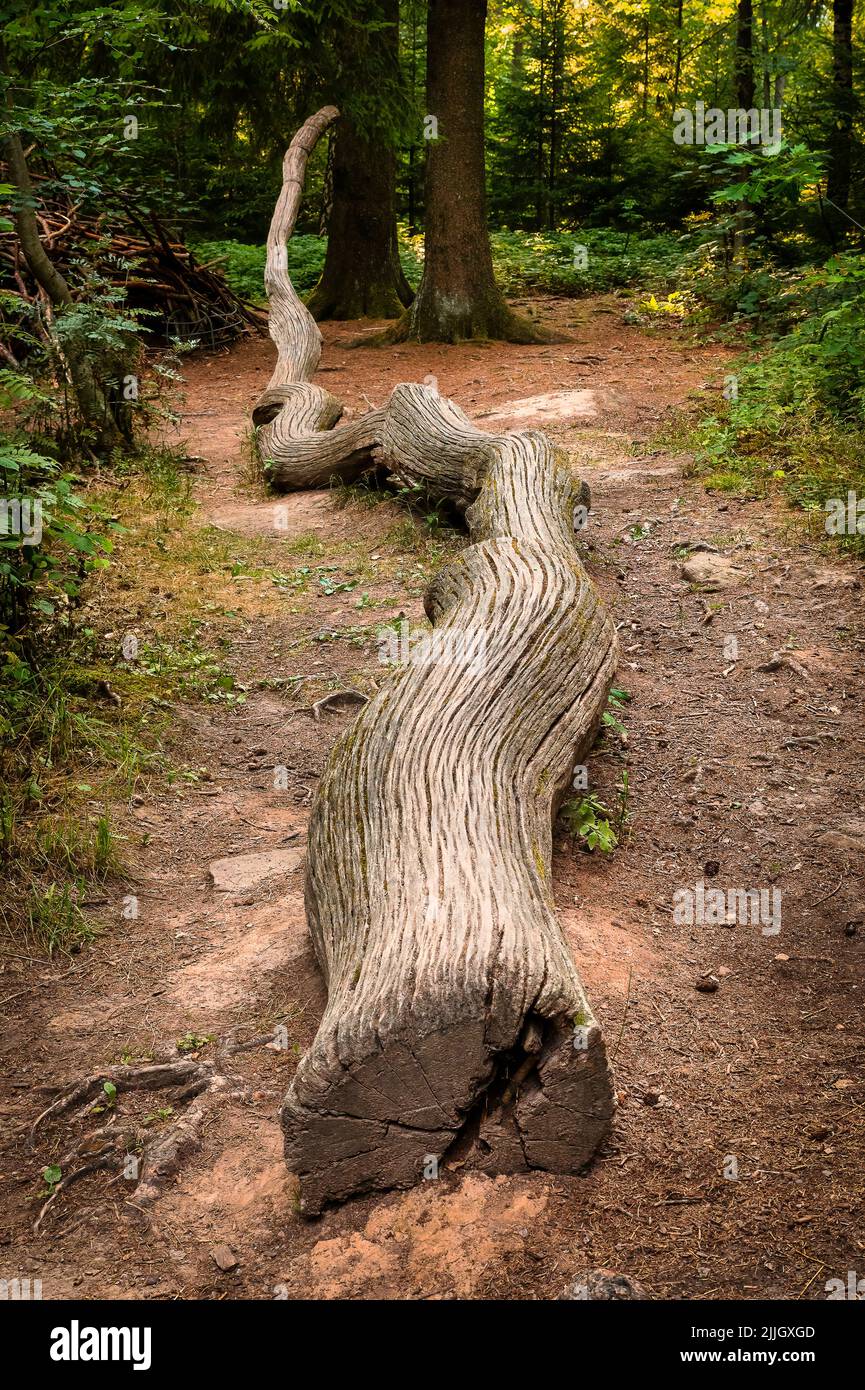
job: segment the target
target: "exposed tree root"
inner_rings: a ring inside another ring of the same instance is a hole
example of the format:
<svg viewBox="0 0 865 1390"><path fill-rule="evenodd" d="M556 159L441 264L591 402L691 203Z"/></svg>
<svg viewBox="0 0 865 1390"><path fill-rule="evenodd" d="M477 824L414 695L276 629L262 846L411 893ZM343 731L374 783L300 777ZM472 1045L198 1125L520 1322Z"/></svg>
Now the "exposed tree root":
<svg viewBox="0 0 865 1390"><path fill-rule="evenodd" d="M180 1084L199 1074L199 1063L192 1061L177 1062L136 1067L130 1066L114 1066L73 1083L67 1088L63 1095L37 1117L30 1130L30 1146L34 1145L36 1133L41 1124L68 1110L91 1101L104 1092L105 1083L113 1084L119 1093L131 1089L159 1089Z"/></svg>
<svg viewBox="0 0 865 1390"><path fill-rule="evenodd" d="M113 1156L105 1155L97 1159L89 1161L60 1181L54 1188L51 1194L41 1209L38 1217L34 1224L34 1234L40 1234L42 1222L48 1211L62 1191L66 1191L73 1183L95 1171L113 1166Z"/></svg>
<svg viewBox="0 0 865 1390"><path fill-rule="evenodd" d="M456 343L466 341L488 342L501 341L523 345L547 345L573 342L573 338L563 332L548 328L508 308L481 322L470 332L464 326L456 327L450 335L444 335L440 325L425 333L422 323L418 323L417 307L412 303L391 325L372 335L363 335L349 342L348 347L391 346L410 341Z"/></svg>
<svg viewBox="0 0 865 1390"><path fill-rule="evenodd" d="M201 1147L205 1122L225 1102L249 1100L249 1089L244 1081L229 1069L228 1062L234 1054L260 1047L274 1040L271 1033L240 1042L230 1035L218 1046L213 1060L182 1058L137 1066L113 1066L72 1082L33 1122L28 1136L31 1149L41 1128L59 1117L105 1097L106 1082L115 1088L117 1096L130 1091L180 1089L172 1098L171 1111L186 1108L158 1133L114 1110L108 1122L83 1136L58 1162L63 1175L44 1204L34 1224L34 1233L39 1234L46 1216L59 1195L88 1174L101 1170L114 1171L113 1183L122 1180L132 1184L127 1203L144 1212L156 1202L168 1182L177 1175L184 1161Z"/></svg>

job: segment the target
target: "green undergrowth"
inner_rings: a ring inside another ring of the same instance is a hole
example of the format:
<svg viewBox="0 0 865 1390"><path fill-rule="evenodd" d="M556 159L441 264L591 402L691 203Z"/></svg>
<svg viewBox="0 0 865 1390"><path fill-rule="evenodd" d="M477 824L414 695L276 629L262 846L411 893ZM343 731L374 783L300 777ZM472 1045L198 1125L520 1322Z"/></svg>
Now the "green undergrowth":
<svg viewBox="0 0 865 1390"><path fill-rule="evenodd" d="M0 616L0 955L14 950L74 951L94 934L93 908L123 901L119 884L127 869L123 806L135 794L184 782L195 773L174 767L165 750L174 702L207 701L239 706L246 697L222 663L219 641L197 614L191 562L201 555L189 522L193 509L181 458L167 449L147 449L134 458L112 460L111 477L69 479L75 491L58 493L52 464L27 463L31 477L45 474L42 542L39 546L1 549L3 610ZM163 571L179 598L174 607L162 589L154 601L154 580ZM191 537L186 569L170 546L173 535Z"/></svg>
<svg viewBox="0 0 865 1390"><path fill-rule="evenodd" d="M554 232L493 231L490 237L496 277L507 295L546 294L578 297L624 287L634 287L656 292L675 289L684 258L697 252L707 235L699 227L682 233L617 231L605 227ZM254 303L264 305L265 246L229 240L200 242L194 249L201 260L214 262L236 294ZM295 235L288 244L288 271L299 294L308 294L318 281L324 264L327 239L310 235ZM399 245L402 268L413 289L419 284L423 267L423 235L409 236L404 227L400 229Z"/></svg>
<svg viewBox="0 0 865 1390"><path fill-rule="evenodd" d="M264 280L266 249L263 244L252 244L231 240L211 240L195 244L194 249L199 260L205 263L214 262L213 268L221 272L228 284L241 298L258 305L265 305ZM308 234L297 234L288 243L288 273L297 292L305 296L315 287L323 269L327 243L326 238ZM418 239L408 239L400 237L400 255L406 277L414 287L419 283L422 266L422 252L418 247Z"/></svg>
<svg viewBox="0 0 865 1390"><path fill-rule="evenodd" d="M865 514L865 267L860 257L840 256L800 277L792 325L780 338L728 365L718 409L706 414L682 416L666 427L655 442L693 452L692 471L709 489L753 496L781 495L802 518L804 531L855 556L865 555L865 515L857 516L860 501Z"/></svg>

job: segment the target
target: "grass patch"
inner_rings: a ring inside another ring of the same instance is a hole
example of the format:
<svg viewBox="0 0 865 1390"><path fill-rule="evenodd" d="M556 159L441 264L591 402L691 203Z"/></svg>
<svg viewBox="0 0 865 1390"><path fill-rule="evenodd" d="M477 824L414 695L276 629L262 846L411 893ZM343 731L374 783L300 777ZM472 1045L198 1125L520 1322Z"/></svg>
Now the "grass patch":
<svg viewBox="0 0 865 1390"><path fill-rule="evenodd" d="M743 426L733 408L696 420L683 415L655 438L659 447L685 449L694 455L685 474L697 478L711 491L748 497L782 496L791 507L802 514L802 533L857 557L865 556L865 529L834 534L826 530L832 499L845 504L851 491L857 499L865 499L865 457L861 431L818 416L803 419L792 415L782 424L749 422Z"/></svg>
<svg viewBox="0 0 865 1390"><path fill-rule="evenodd" d="M288 555L310 558L321 558L325 552L325 545L319 536L314 533L310 532L293 537L282 542L282 548Z"/></svg>
<svg viewBox="0 0 865 1390"><path fill-rule="evenodd" d="M245 430L240 440L241 464L239 471L239 480L247 487L263 493L266 488L266 479L265 466L256 443L256 430L250 423Z"/></svg>
<svg viewBox="0 0 865 1390"><path fill-rule="evenodd" d="M865 516L857 517L859 499L865 498L865 451L861 445L865 423L865 268L853 257L838 256L802 277L793 299L794 327L760 355L736 364L726 377L724 406L718 411L665 432L694 453L693 471L711 489L757 496L776 492L809 517L808 531L859 557L865 554ZM841 514L841 525L829 524Z"/></svg>
<svg viewBox="0 0 865 1390"><path fill-rule="evenodd" d="M122 894L110 885L125 874L122 831L116 809L137 792L146 794L156 785L172 786L194 774L174 767L164 748L174 702L210 701L239 707L246 697L221 659L222 638L216 639L201 612L233 582L230 571L242 560L235 537L192 527L187 475L166 453L154 450L127 470L125 487L90 482L90 491L123 519L110 567L93 572L59 619L19 638L0 628L0 952L27 943L31 950L72 951L96 932L89 906ZM241 615L223 605L223 612L242 622Z"/></svg>

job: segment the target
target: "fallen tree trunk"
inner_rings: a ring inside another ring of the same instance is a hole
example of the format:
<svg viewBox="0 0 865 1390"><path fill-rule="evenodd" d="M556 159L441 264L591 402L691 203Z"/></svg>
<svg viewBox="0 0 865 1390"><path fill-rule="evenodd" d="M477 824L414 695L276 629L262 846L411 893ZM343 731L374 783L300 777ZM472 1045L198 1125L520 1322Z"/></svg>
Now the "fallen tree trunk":
<svg viewBox="0 0 865 1390"><path fill-rule="evenodd" d="M574 516L583 494L543 434L486 435L429 386L399 385L384 408L336 430L339 403L286 371L305 373L316 359L308 329L281 283L276 284L279 311L271 329L280 350L275 376L256 409L260 441L281 486L308 486L344 469L384 464L408 483L419 483L464 510L471 543L433 582L425 598L432 629L365 707L332 751L313 809L308 833L307 914L316 954L328 986L328 1005L312 1047L301 1060L282 1111L287 1162L300 1178L303 1211L316 1214L324 1203L367 1190L409 1185L438 1173L441 1160L456 1145L471 1164L496 1172L535 1168L574 1173L586 1164L609 1128L614 1102L604 1043L555 916L550 873L553 816L598 728L617 660L614 630L574 549ZM311 133L305 126L285 161L293 181Z"/></svg>

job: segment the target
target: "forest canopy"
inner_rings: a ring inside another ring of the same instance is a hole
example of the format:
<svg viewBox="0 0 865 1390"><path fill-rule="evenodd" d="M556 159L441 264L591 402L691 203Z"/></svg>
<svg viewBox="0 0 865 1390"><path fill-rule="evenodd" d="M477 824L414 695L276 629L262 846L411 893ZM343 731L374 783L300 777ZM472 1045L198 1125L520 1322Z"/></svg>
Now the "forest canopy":
<svg viewBox="0 0 865 1390"><path fill-rule="evenodd" d="M58 5L3 5L9 107L27 116L43 141L45 156L79 158L95 182L136 178L159 209L206 236L261 241L287 136L316 106L332 100L375 141L398 152L397 211L414 228L422 219L425 127L426 6L419 0L358 5L238 0L100 8L68 0ZM848 0L831 5L804 0L766 0L753 6L728 0L519 0L491 0L486 25L486 124L489 209L493 226L541 230L577 224L670 227L706 208L713 168L700 145L684 149L673 141L676 109L752 107L780 110L785 145L805 145L835 177L834 202L863 221L862 111L853 96L862 62L862 20ZM319 231L324 152L312 170L302 230ZM137 139L120 141L116 117L121 113L138 117ZM387 62L388 36L399 13L399 63ZM750 79L742 85L740 38L747 33ZM826 211L815 197L811 216L816 227Z"/></svg>

